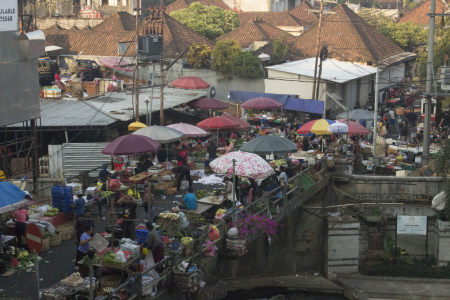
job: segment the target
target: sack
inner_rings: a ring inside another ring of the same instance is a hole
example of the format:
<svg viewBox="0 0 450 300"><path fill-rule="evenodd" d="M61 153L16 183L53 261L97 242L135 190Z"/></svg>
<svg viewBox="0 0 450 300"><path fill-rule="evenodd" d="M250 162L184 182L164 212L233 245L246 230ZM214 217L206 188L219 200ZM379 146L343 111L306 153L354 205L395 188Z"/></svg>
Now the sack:
<svg viewBox="0 0 450 300"><path fill-rule="evenodd" d="M120 181L119 181L115 179L111 179L109 182L109 187L110 191L112 189L116 189L120 188L121 184Z"/></svg>
<svg viewBox="0 0 450 300"><path fill-rule="evenodd" d="M181 183L180 191L181 190L183 190L188 188L189 186L189 182L185 180L184 179Z"/></svg>
<svg viewBox="0 0 450 300"><path fill-rule="evenodd" d="M239 233L237 228L235 227L231 228L230 228L227 233L227 237L230 239L237 239L238 237L238 233Z"/></svg>

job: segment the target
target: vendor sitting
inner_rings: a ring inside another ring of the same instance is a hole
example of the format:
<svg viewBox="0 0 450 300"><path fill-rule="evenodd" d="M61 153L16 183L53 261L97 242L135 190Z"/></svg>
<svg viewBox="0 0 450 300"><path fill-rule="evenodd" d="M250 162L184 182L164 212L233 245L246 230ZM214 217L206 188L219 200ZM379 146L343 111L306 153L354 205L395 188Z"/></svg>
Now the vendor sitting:
<svg viewBox="0 0 450 300"><path fill-rule="evenodd" d="M193 187L189 187L188 189L188 193L184 196L183 200L183 204L180 205L181 208L184 208L189 210L193 210L197 209L197 200L195 195L193 192Z"/></svg>
<svg viewBox="0 0 450 300"><path fill-rule="evenodd" d="M83 197L83 193L80 189L76 194L77 195L77 199L75 200L73 205L71 205L71 208L75 209L76 221L79 217L83 216L85 209L85 200Z"/></svg>
<svg viewBox="0 0 450 300"><path fill-rule="evenodd" d="M185 228L189 226L189 223L187 219L185 214L182 212L180 212L180 210L178 206L172 208L173 213L179 214L178 215L178 224L180 228ZM196 206L196 203L195 204Z"/></svg>
<svg viewBox="0 0 450 300"><path fill-rule="evenodd" d="M141 156L140 159L140 160L136 167L135 172L136 175L146 171L149 169L146 166L147 158L145 156Z"/></svg>
<svg viewBox="0 0 450 300"><path fill-rule="evenodd" d="M137 294L138 290L138 287L136 283L139 279L138 273L137 275L136 273L136 269L135 265L129 265L127 269L128 278L127 283L128 283L126 287L121 290L120 298L122 299L126 299L133 296L133 295Z"/></svg>
<svg viewBox="0 0 450 300"><path fill-rule="evenodd" d="M198 140L198 144L196 144L193 148L195 149L193 150L199 152L203 150L204 148L202 144L202 141L200 140Z"/></svg>

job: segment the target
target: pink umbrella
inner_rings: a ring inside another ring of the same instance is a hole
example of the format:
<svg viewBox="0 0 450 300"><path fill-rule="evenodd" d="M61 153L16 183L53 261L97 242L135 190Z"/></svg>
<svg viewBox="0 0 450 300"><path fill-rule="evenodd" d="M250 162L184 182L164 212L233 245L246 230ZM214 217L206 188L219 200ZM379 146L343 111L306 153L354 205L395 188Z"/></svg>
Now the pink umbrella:
<svg viewBox="0 0 450 300"><path fill-rule="evenodd" d="M233 128L233 130L240 131L245 131L250 130L250 124L249 124L238 117L237 116L233 116L225 113L220 116L229 119L237 123L238 125L238 127L237 128Z"/></svg>
<svg viewBox="0 0 450 300"><path fill-rule="evenodd" d="M176 88L191 89L205 89L211 86L208 83L202 79L198 77L192 76L184 76L184 77L177 79L171 83L172 86Z"/></svg>
<svg viewBox="0 0 450 300"><path fill-rule="evenodd" d="M160 146L160 144L154 140L148 137L140 135L126 135L120 137L116 139L105 147L102 151L103 154L108 155L114 156L123 155L129 155L142 154L151 152L155 152Z"/></svg>
<svg viewBox="0 0 450 300"><path fill-rule="evenodd" d="M371 134L373 133L360 124L356 122L352 121L347 121L349 122L348 127L348 134L352 135L355 134L365 135L367 134ZM338 121L346 124L347 120L345 119L340 119L336 121Z"/></svg>
<svg viewBox="0 0 450 300"><path fill-rule="evenodd" d="M226 109L230 107L226 104L216 99L210 98L202 98L195 101L188 105L191 107L203 109L213 109L217 110Z"/></svg>
<svg viewBox="0 0 450 300"><path fill-rule="evenodd" d="M185 123L177 123L179 124L174 124L166 126L167 127L177 130L184 133L186 137L196 137L198 136L203 137L207 135L207 132L204 130L196 126Z"/></svg>
<svg viewBox="0 0 450 300"><path fill-rule="evenodd" d="M264 179L271 175L274 171L272 167L262 158L258 155L251 153L236 151L221 156L216 159L210 163L211 170L219 174L235 175L255 179ZM234 174L233 173L233 160L235 160L236 165Z"/></svg>
<svg viewBox="0 0 450 300"><path fill-rule="evenodd" d="M197 127L199 127L206 130L211 130L218 129L216 130L223 129L231 129L236 128L239 126L237 122L233 120L231 120L222 116L217 116L219 117L214 117L206 119L198 123L197 122Z"/></svg>
<svg viewBox="0 0 450 300"><path fill-rule="evenodd" d="M247 101L243 104L242 103L241 108L248 109L260 110L273 109L278 109L284 107L284 105L277 101L270 98L262 97L257 97L259 98L254 98Z"/></svg>
<svg viewBox="0 0 450 300"><path fill-rule="evenodd" d="M135 68L131 68L127 66L131 64L130 63L124 59L123 59L120 61L120 58L116 57L106 57L99 60L100 64L104 65L110 68L127 72L133 72ZM119 67L119 62L120 62L120 66Z"/></svg>

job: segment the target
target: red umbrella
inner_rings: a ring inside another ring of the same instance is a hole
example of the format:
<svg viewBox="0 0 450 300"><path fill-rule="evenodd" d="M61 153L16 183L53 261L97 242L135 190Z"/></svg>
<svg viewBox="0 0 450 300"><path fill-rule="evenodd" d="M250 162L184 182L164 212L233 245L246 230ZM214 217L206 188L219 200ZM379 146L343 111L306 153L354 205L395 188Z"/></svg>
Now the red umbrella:
<svg viewBox="0 0 450 300"><path fill-rule="evenodd" d="M239 126L236 121L232 120L229 119L222 116L217 116L219 117L214 117L206 119L198 123L197 124L196 126L201 128L205 130L211 130L218 129L216 130L223 129L231 129L236 128Z"/></svg>
<svg viewBox="0 0 450 300"><path fill-rule="evenodd" d="M237 123L238 125L238 127L237 128L233 128L233 130L240 131L245 131L250 130L250 124L249 124L238 117L237 116L233 116L228 114L223 114L222 117L229 119Z"/></svg>
<svg viewBox="0 0 450 300"><path fill-rule="evenodd" d="M247 101L243 104L242 103L241 108L248 109L260 110L271 109L278 109L284 107L284 105L277 101L270 98L262 97L257 97L259 98L254 98Z"/></svg>
<svg viewBox="0 0 450 300"><path fill-rule="evenodd" d="M172 86L177 88L190 89L205 89L211 86L208 83L202 79L198 77L192 76L184 76L184 77L177 79L171 83Z"/></svg>
<svg viewBox="0 0 450 300"><path fill-rule="evenodd" d="M116 139L105 147L102 151L103 154L115 156L120 155L131 155L147 153L151 152L155 152L160 146L160 144L154 140L148 137L140 135L125 135L127 136L122 136Z"/></svg>
<svg viewBox="0 0 450 300"><path fill-rule="evenodd" d="M191 107L203 109L210 109L217 110L226 109L230 107L226 104L216 99L210 98L202 98L195 101L188 105Z"/></svg>
<svg viewBox="0 0 450 300"><path fill-rule="evenodd" d="M373 133L360 124L356 122L352 121L349 121L348 128L348 132L350 135L357 134L363 135L367 134L371 134ZM340 119L336 121L338 121L346 124L347 120L345 119Z"/></svg>

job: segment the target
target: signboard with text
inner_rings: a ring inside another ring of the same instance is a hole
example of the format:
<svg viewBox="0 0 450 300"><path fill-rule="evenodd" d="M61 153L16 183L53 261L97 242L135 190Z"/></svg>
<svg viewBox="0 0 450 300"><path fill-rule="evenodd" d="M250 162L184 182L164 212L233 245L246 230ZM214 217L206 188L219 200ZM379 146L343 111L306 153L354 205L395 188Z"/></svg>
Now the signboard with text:
<svg viewBox="0 0 450 300"><path fill-rule="evenodd" d="M14 31L18 30L18 1L16 0L1 0L0 3L0 32L3 31Z"/></svg>
<svg viewBox="0 0 450 300"><path fill-rule="evenodd" d="M426 235L427 233L427 217L425 216L397 216L397 234L400 235Z"/></svg>

